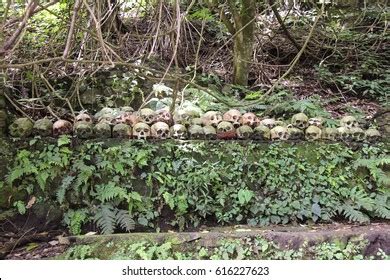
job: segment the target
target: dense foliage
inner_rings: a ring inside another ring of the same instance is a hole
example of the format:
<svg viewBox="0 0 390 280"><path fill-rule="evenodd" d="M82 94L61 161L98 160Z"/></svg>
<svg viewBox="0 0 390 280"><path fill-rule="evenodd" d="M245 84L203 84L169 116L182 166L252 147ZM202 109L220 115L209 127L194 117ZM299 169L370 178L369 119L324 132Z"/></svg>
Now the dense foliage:
<svg viewBox="0 0 390 280"><path fill-rule="evenodd" d="M358 151L343 144L307 144L277 143L271 144L248 142L164 142L150 143L138 141L108 142L88 141L72 148L70 139L62 136L57 143L47 144L38 139L30 140L31 147L19 150L2 185L24 190L28 193L28 198L35 197L34 203L53 201L64 211L64 221L72 234L80 234L86 225L94 223L102 233L110 233L117 230L132 230L136 227L158 228L167 223L182 229L201 225L207 221L214 221L220 224L243 223L254 225L282 224L308 221L325 222L340 218L365 224L374 218L390 219L390 206L389 177L386 168L390 163L385 143L374 146L364 144ZM22 214L32 204L27 200L14 202Z"/></svg>

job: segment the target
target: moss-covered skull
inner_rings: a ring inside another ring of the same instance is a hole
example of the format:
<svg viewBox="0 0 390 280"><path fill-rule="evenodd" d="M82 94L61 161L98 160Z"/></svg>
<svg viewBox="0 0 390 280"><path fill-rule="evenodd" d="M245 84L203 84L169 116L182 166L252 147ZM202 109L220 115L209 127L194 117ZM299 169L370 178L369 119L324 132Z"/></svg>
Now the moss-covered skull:
<svg viewBox="0 0 390 280"><path fill-rule="evenodd" d="M242 125L236 130L238 139L244 140L245 139L250 139L253 135L253 130L250 126L246 125Z"/></svg>
<svg viewBox="0 0 390 280"><path fill-rule="evenodd" d="M202 117L202 122L204 126L212 126L216 128L217 128L218 124L222 121L223 118L221 113L217 111L207 111Z"/></svg>
<svg viewBox="0 0 390 280"><path fill-rule="evenodd" d="M188 131L190 139L196 140L203 139L204 137L204 133L202 125L194 124L189 127Z"/></svg>
<svg viewBox="0 0 390 280"><path fill-rule="evenodd" d="M236 109L229 109L223 116L223 121L227 121L233 124L233 126L237 129L241 124L241 119L242 115L241 112Z"/></svg>
<svg viewBox="0 0 390 280"><path fill-rule="evenodd" d="M257 140L261 140L263 141L268 140L271 138L270 129L266 126L262 124L261 124L254 128L253 139Z"/></svg>
<svg viewBox="0 0 390 280"><path fill-rule="evenodd" d="M9 127L9 132L12 137L16 137L23 138L29 137L32 133L33 129L33 122L27 118L17 118Z"/></svg>
<svg viewBox="0 0 390 280"><path fill-rule="evenodd" d="M289 138L289 136L287 128L282 126L276 126L270 130L271 138L272 141L281 140L288 140Z"/></svg>
<svg viewBox="0 0 390 280"><path fill-rule="evenodd" d="M38 135L43 137L47 137L52 136L53 130L53 123L50 119L46 118L43 118L36 121L35 122L33 128L33 133L34 135Z"/></svg>
<svg viewBox="0 0 390 280"><path fill-rule="evenodd" d="M304 139L304 135L305 135L303 131L299 128L294 126L294 125L291 124L287 126L287 130L289 135L289 139L294 140L299 140Z"/></svg>
<svg viewBox="0 0 390 280"><path fill-rule="evenodd" d="M352 127L350 130L352 140L357 142L361 142L365 140L365 132L359 127Z"/></svg>
<svg viewBox="0 0 390 280"><path fill-rule="evenodd" d="M217 127L217 138L220 139L226 139L226 140L230 139L234 139L236 136L236 131L232 123L225 121L223 121L219 123Z"/></svg>
<svg viewBox="0 0 390 280"><path fill-rule="evenodd" d="M111 138L112 134L112 132L111 125L105 121L104 121L97 123L94 127L94 133L97 138Z"/></svg>
<svg viewBox="0 0 390 280"><path fill-rule="evenodd" d="M309 125L309 119L306 114L302 113L298 113L298 114L293 115L291 120L291 124L295 127L302 130L306 129Z"/></svg>
<svg viewBox="0 0 390 280"><path fill-rule="evenodd" d="M322 130L322 139L328 140L329 141L337 141L338 137L338 130L335 128L325 128L323 129Z"/></svg>
<svg viewBox="0 0 390 280"><path fill-rule="evenodd" d="M370 128L365 131L365 135L366 141L371 142L376 142L380 140L382 136L381 135L380 131L374 128Z"/></svg>
<svg viewBox="0 0 390 280"><path fill-rule="evenodd" d="M179 139L183 140L187 139L187 130L185 126L180 124L174 124L170 129L170 134L171 138L175 139Z"/></svg>
<svg viewBox="0 0 390 280"><path fill-rule="evenodd" d="M138 114L140 121L149 125L151 125L155 122L156 118L156 112L149 108L142 108L138 113Z"/></svg>
<svg viewBox="0 0 390 280"><path fill-rule="evenodd" d="M193 125L197 125L202 126L202 118L195 118L191 120L191 124Z"/></svg>
<svg viewBox="0 0 390 280"><path fill-rule="evenodd" d="M249 112L244 114L243 113L241 120L241 124L243 125L247 125L253 128L260 124L259 118L253 113Z"/></svg>
<svg viewBox="0 0 390 280"><path fill-rule="evenodd" d="M338 139L344 141L351 141L352 139L352 135L351 130L346 127L342 126L342 127L337 128L338 132Z"/></svg>
<svg viewBox="0 0 390 280"><path fill-rule="evenodd" d="M94 136L94 132L93 125L91 122L83 121L79 121L75 123L73 128L74 132L73 132L76 137L82 139L89 139L93 137Z"/></svg>
<svg viewBox="0 0 390 280"><path fill-rule="evenodd" d="M73 130L73 126L72 125L69 121L61 119L54 122L53 127L53 136L56 137L60 136L61 135L71 135Z"/></svg>
<svg viewBox="0 0 390 280"><path fill-rule="evenodd" d="M261 124L269 128L270 129L274 128L276 126L276 122L275 119L271 118L266 118L262 120L261 119L260 124Z"/></svg>
<svg viewBox="0 0 390 280"><path fill-rule="evenodd" d="M214 126L208 125L207 125L203 127L203 130L205 139L210 140L215 140L217 137L217 132Z"/></svg>
<svg viewBox="0 0 390 280"><path fill-rule="evenodd" d="M116 121L114 121L120 114L120 110L116 108L110 108L106 107L104 108L103 108L98 112L94 116L98 123L103 122L105 122L109 124L112 124Z"/></svg>
<svg viewBox="0 0 390 280"><path fill-rule="evenodd" d="M151 134L151 129L149 125L145 123L141 122L140 122L136 124L135 125L133 128L133 135L136 139L143 140L150 138Z"/></svg>
<svg viewBox="0 0 390 280"><path fill-rule="evenodd" d="M156 139L167 139L169 136L170 132L169 127L166 123L162 122L157 122L151 126L151 136Z"/></svg>
<svg viewBox="0 0 390 280"><path fill-rule="evenodd" d="M322 136L322 132L320 128L316 126L312 125L310 125L305 131L305 139L309 141L313 141L320 140Z"/></svg>
<svg viewBox="0 0 390 280"><path fill-rule="evenodd" d="M132 136L132 131L131 126L128 125L124 123L119 123L121 124L117 124L113 127L112 132L113 138L115 138L130 139Z"/></svg>
<svg viewBox="0 0 390 280"><path fill-rule="evenodd" d="M341 127L345 127L349 129L351 129L353 127L359 127L358 121L357 121L355 117L351 116L344 116L340 121L340 125Z"/></svg>

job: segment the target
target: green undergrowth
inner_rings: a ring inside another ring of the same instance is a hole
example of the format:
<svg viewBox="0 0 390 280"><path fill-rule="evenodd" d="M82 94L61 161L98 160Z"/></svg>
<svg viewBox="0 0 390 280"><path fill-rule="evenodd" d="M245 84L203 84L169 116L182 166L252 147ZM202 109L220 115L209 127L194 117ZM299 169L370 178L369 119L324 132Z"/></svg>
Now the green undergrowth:
<svg viewBox="0 0 390 280"><path fill-rule="evenodd" d="M181 244L173 240L160 243L149 241L130 242L128 241L86 244L70 247L59 259L90 259L139 260L251 260L265 260L269 259L276 260L299 260L303 259L326 260L351 260L374 259L390 259L390 257L380 248L370 255L364 253L369 242L362 237L355 237L346 242L335 240L328 242L309 245L309 242L305 242L298 247L294 249L288 246L282 246L274 242L261 237L247 237L238 239L221 239L216 246L208 247L194 243L190 246Z"/></svg>
<svg viewBox="0 0 390 280"><path fill-rule="evenodd" d="M81 234L92 227L104 234L121 231L144 230L160 230L163 225L183 230L209 222L222 225L238 223L263 226L271 224L279 224L313 222L329 222L336 219L367 224L372 219L390 219L390 205L389 146L385 142L374 145L362 144L358 147L337 143L277 143L201 141L178 141L153 142L108 140L100 142L96 140L76 143L71 139L64 137L53 141L34 139L26 143L7 164L7 174L0 174L0 191L10 190L26 193L25 198L16 200L15 195L5 199L23 215L46 202L63 212L63 222L72 234Z"/></svg>

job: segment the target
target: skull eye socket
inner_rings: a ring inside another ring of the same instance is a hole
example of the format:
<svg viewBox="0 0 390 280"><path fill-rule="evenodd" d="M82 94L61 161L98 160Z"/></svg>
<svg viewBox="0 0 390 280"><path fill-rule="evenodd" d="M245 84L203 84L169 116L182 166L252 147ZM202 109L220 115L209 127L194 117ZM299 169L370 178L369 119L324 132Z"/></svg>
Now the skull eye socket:
<svg viewBox="0 0 390 280"><path fill-rule="evenodd" d="M92 121L91 120L88 116L85 120L88 122Z"/></svg>

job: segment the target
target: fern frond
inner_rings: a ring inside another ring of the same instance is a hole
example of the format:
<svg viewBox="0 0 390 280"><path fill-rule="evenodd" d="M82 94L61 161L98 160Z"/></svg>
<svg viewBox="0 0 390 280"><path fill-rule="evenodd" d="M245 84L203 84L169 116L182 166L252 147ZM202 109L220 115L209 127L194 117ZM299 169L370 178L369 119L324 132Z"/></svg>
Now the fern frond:
<svg viewBox="0 0 390 280"><path fill-rule="evenodd" d="M343 215L351 221L354 222L364 223L368 223L370 220L368 216L360 211L349 205L346 205L342 206L342 211Z"/></svg>
<svg viewBox="0 0 390 280"><path fill-rule="evenodd" d="M103 203L104 203L111 200L115 198L119 198L121 199L125 198L127 194L126 190L118 186L113 182L109 182L108 184L97 185L96 188L96 198L98 199Z"/></svg>
<svg viewBox="0 0 390 280"><path fill-rule="evenodd" d="M69 175L65 177L64 177L61 184L58 189L56 193L56 197L58 202L61 204L64 202L66 192L69 187L74 180L75 178L75 176L71 176Z"/></svg>
<svg viewBox="0 0 390 280"><path fill-rule="evenodd" d="M109 234L113 233L116 225L116 214L117 210L110 204L103 204L98 207L98 208L96 213L94 217L94 220L99 228L103 234Z"/></svg>
<svg viewBox="0 0 390 280"><path fill-rule="evenodd" d="M129 232L135 228L135 222L132 218L127 210L119 210L116 215L117 219L117 224L123 229Z"/></svg>

